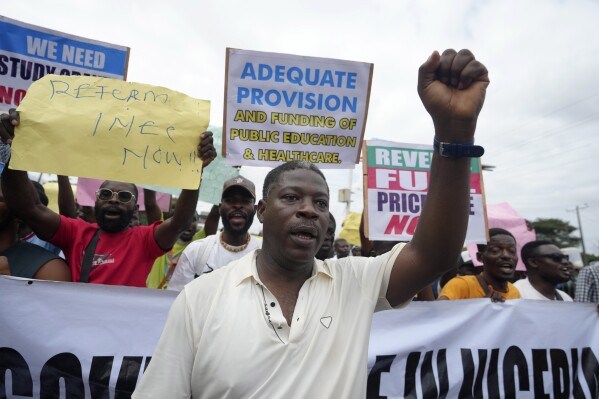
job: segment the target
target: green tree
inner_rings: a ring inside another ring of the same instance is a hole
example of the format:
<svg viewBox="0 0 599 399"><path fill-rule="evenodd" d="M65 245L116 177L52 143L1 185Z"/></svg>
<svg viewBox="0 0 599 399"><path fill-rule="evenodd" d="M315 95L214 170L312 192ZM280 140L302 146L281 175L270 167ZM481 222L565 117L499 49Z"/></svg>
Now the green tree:
<svg viewBox="0 0 599 399"><path fill-rule="evenodd" d="M553 242L558 246L562 248L565 247L578 247L580 243L580 237L570 235L577 229L568 222L560 219L552 218L543 219L542 217L532 222L532 224L536 232L537 238L539 240L547 240Z"/></svg>

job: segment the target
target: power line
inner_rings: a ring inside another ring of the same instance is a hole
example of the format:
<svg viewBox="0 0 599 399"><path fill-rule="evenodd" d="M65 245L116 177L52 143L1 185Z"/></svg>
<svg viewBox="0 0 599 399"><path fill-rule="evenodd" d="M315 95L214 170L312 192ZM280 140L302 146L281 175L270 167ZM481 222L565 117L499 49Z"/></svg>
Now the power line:
<svg viewBox="0 0 599 399"><path fill-rule="evenodd" d="M532 154L541 156L536 157L527 156L525 162L517 162L509 163L503 168L500 167L500 170L509 170L515 168L519 168L551 158L555 158L566 153L572 153L576 150L586 148L590 149L592 144L599 143L599 139L595 139L580 143L577 145L569 147L560 147L560 154L549 153L546 151L540 151ZM558 166L562 166L568 163L559 163L562 162L569 161L572 163L587 159L580 157L573 160L569 159L557 158L552 164ZM547 168L547 165L543 165L544 168ZM493 162L496 164L502 162Z"/></svg>
<svg viewBox="0 0 599 399"><path fill-rule="evenodd" d="M539 140L543 140L549 137L557 135L557 134L571 129L585 124L599 118L599 111L583 119L580 119L568 125L555 128L540 132L538 136L532 136L525 140L505 146L504 149L516 148L520 148L524 145L532 143ZM509 154L513 154L511 151Z"/></svg>
<svg viewBox="0 0 599 399"><path fill-rule="evenodd" d="M588 219L596 223L599 223L599 218L591 217L593 216L586 215L586 217L585 215L586 219Z"/></svg>
<svg viewBox="0 0 599 399"><path fill-rule="evenodd" d="M520 130L524 127L535 123L546 118L548 116L556 114L566 109L578 104L586 101L597 96L599 96L599 92L589 96L575 101L571 103L565 105L557 109L548 112L542 115L535 119L528 121L506 133L511 133Z"/></svg>

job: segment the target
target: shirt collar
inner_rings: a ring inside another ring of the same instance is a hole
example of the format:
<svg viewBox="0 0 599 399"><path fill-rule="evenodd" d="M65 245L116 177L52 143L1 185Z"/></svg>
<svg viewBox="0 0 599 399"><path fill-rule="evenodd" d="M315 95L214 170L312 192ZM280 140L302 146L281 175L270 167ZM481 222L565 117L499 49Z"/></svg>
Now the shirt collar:
<svg viewBox="0 0 599 399"><path fill-rule="evenodd" d="M256 258L259 250L255 250L236 261L231 266L233 269L233 280L235 285L237 286L247 280L252 278L257 282L261 282L258 275L256 264ZM329 260L324 262L314 258L314 266L311 279L319 275L325 276L332 279L333 277L331 271Z"/></svg>

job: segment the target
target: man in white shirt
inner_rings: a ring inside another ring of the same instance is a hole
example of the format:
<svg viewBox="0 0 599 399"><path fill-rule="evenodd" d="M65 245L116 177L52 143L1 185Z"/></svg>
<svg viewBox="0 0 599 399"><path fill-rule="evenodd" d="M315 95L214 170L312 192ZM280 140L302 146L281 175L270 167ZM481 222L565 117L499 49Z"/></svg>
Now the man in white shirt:
<svg viewBox="0 0 599 399"><path fill-rule="evenodd" d="M223 225L222 232L190 243L182 253L167 288L169 290L181 291L184 286L195 278L205 273L209 273L261 247L261 239L250 235L248 231L253 222L256 211L256 202L255 186L253 182L241 176L235 176L224 183L219 211Z"/></svg>
<svg viewBox="0 0 599 399"><path fill-rule="evenodd" d="M557 246L548 241L536 240L525 244L521 250L521 258L527 269L527 279L519 280L514 283L520 292L521 298L525 299L544 300L559 300L572 302L573 300L568 294L563 291L556 288L558 284L566 282L571 278L573 270L573 265L569 262L568 255L563 254Z"/></svg>
<svg viewBox="0 0 599 399"><path fill-rule="evenodd" d="M436 136L427 201L412 241L395 246L392 251L375 258L357 257L320 261L314 257L322 243L329 223L329 188L321 171L314 165L305 161L294 161L278 166L267 175L257 213L263 228L263 247L229 265L197 279L185 287L174 302L152 359L132 398L364 398L366 394L367 370L367 350L372 316L378 301L383 299L394 308L408 303L415 294L458 262L468 223L471 156L482 156L482 148L473 145L475 128L489 82L487 69L467 50L445 50L442 55L435 51L419 69L418 92L434 123Z"/></svg>

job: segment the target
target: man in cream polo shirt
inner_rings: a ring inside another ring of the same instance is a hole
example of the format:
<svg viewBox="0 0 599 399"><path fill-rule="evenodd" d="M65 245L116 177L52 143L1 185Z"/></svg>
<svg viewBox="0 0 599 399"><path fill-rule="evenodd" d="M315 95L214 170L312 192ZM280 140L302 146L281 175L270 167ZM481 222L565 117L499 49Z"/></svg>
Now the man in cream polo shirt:
<svg viewBox="0 0 599 399"><path fill-rule="evenodd" d="M225 267L203 276L186 285L173 304L156 350L133 398L363 398L366 394L367 350L371 320L377 301L386 301L394 308L408 303L416 293L457 263L465 237L469 208L470 155L480 156L483 148L472 145L477 118L483 104L488 80L487 69L467 50L447 50L441 55L435 51L419 69L418 92L435 125L435 146L427 201L412 241L407 244L399 244L387 254L374 258L352 257L322 262L313 258L323 241L329 222L329 188L322 173L315 165L302 161L289 162L274 169L266 176L263 188L263 198L258 205L258 217L263 226L263 247Z"/></svg>

